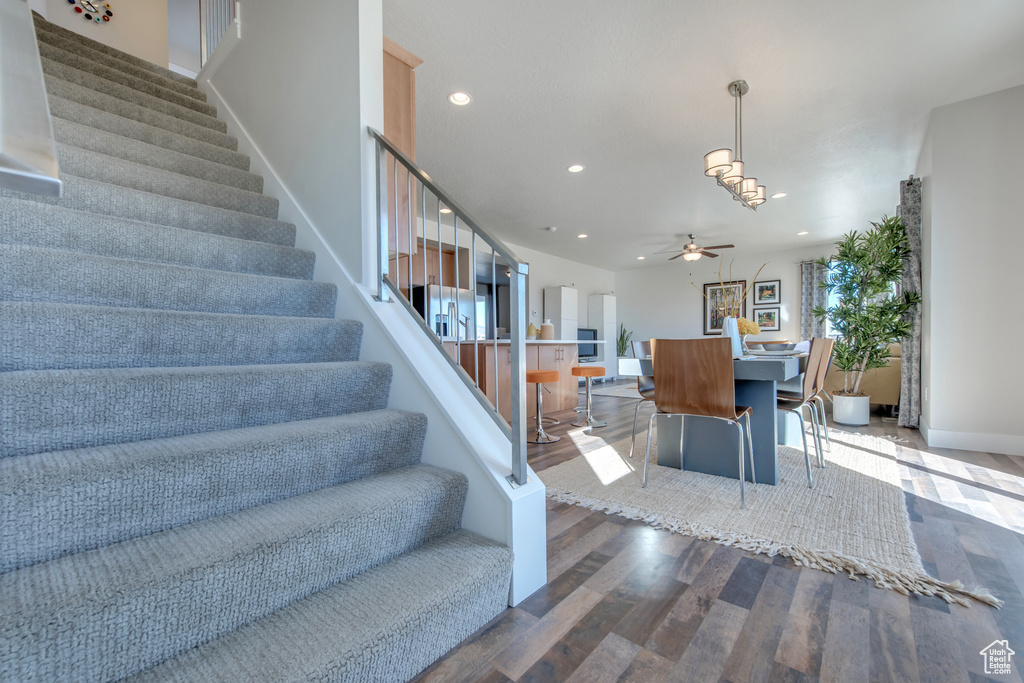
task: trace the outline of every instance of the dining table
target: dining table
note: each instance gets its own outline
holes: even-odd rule
[[[777,393],[780,385],[799,392],[799,379],[805,369],[807,354],[794,355],[744,356],[733,360],[736,405],[752,407],[750,430],[756,479],[752,478],[750,452],[745,435],[743,439],[747,480],[774,485],[778,483],[777,444],[802,447],[802,435],[798,418],[791,412],[777,410]],[[695,416],[658,415],[656,419],[657,465],[739,479],[737,431],[734,425],[718,419]],[[619,376],[654,376],[651,358],[621,358],[619,362]],[[638,450],[645,445],[640,442]]]

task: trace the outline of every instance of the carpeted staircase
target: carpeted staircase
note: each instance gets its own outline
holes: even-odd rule
[[[511,570],[510,549],[459,528],[468,484],[464,475],[419,463],[427,425],[424,415],[388,409],[391,366],[358,360],[362,325],[334,318],[336,287],[312,281],[314,254],[294,249],[294,226],[276,220],[278,210],[195,82],[35,18],[65,192],[59,200],[0,191],[0,681],[198,681],[407,680],[501,611],[507,601]]]

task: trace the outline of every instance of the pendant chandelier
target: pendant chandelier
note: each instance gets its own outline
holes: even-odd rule
[[[742,98],[749,90],[748,84],[743,79],[729,83],[728,92],[736,99],[734,121],[735,153],[727,148],[713,150],[705,155],[704,160],[705,175],[716,179],[717,184],[727,190],[734,198],[752,211],[756,212],[756,207],[766,201],[766,186],[757,184],[757,178],[745,176],[742,147]]]

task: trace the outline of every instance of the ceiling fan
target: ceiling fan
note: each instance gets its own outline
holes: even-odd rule
[[[696,261],[702,256],[707,256],[711,258],[717,258],[719,255],[710,251],[714,249],[734,248],[734,245],[718,245],[707,247],[698,246],[695,242],[695,238],[694,234],[689,234],[689,238],[690,242],[684,246],[682,250],[671,250],[656,253],[676,253],[676,255],[670,258],[669,261],[682,257],[686,260],[691,261]]]

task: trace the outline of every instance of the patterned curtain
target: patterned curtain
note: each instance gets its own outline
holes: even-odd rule
[[[828,269],[812,261],[805,261],[800,263],[801,273],[801,340],[809,340],[815,337],[825,337],[825,325],[816,321],[811,313],[816,306],[825,306],[827,301],[827,293],[819,284],[827,280]]]
[[[920,304],[911,315],[914,325],[910,336],[903,340],[901,354],[901,396],[898,423],[901,427],[918,428],[921,411],[921,373],[920,368],[922,329],[922,313]],[[905,266],[900,289],[904,292],[921,292],[921,180],[912,176],[907,180],[900,182],[900,202],[899,214],[905,224],[911,249],[911,254]]]

